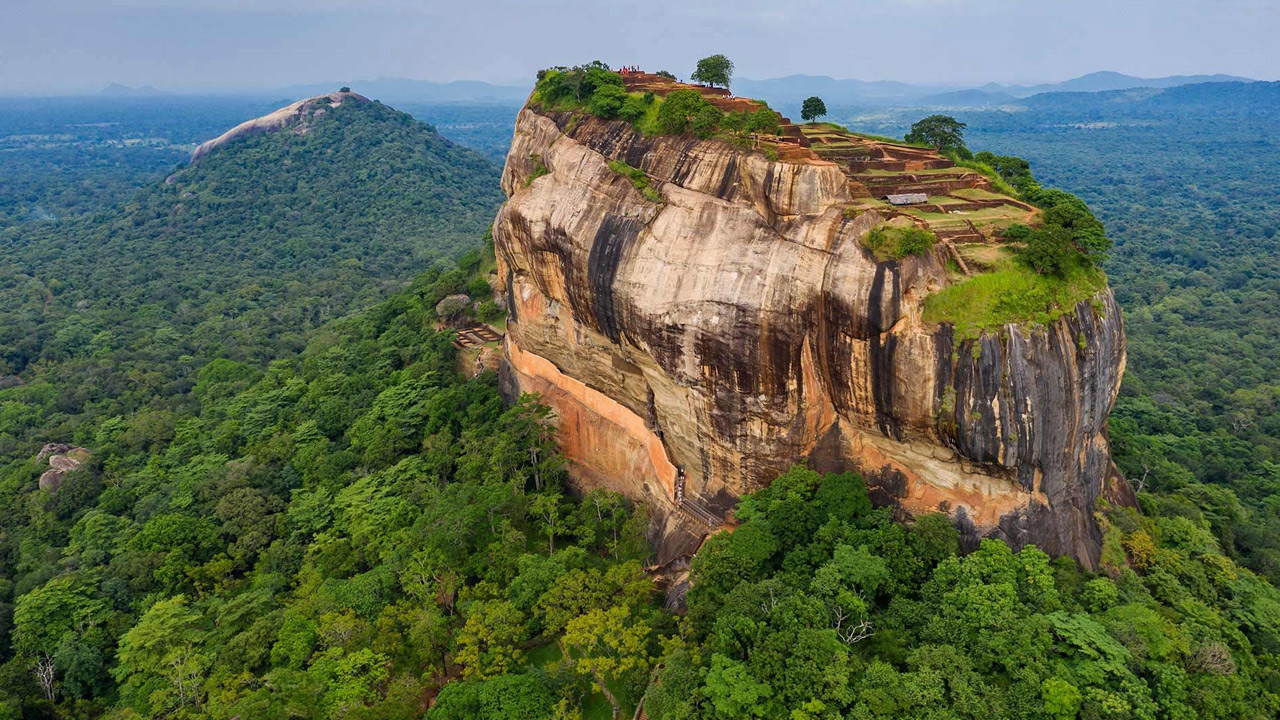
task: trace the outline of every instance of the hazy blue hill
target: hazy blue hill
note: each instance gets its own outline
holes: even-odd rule
[[[1099,71],[1057,83],[1047,83],[1029,86],[1007,86],[992,84],[983,87],[984,90],[1001,91],[1018,96],[1025,96],[1050,92],[1100,92],[1141,88],[1170,88],[1193,84],[1227,82],[1254,82],[1249,78],[1222,74],[1204,75],[1178,75],[1153,78],[1144,78],[1111,71]]]
[[[1046,122],[1088,122],[1101,119],[1140,118],[1197,121],[1207,116],[1268,116],[1280,111],[1280,82],[1199,82],[1162,88],[1145,86],[1103,91],[1072,91],[1058,90],[1027,96],[1020,96],[988,90],[967,90],[933,95],[900,104],[903,112],[917,112],[905,108],[943,108],[966,109],[996,108],[1007,105],[1041,114]]]
[[[925,107],[992,107],[1018,103],[1018,98],[1007,93],[989,91],[977,89],[971,89],[931,95],[920,99],[916,104]]]
[[[1171,108],[1193,106],[1208,107],[1224,111],[1276,114],[1280,109],[1280,82],[1220,83],[1215,82],[1177,87],[1153,97],[1150,101],[1156,105]]]
[[[1280,109],[1280,82],[1210,82],[1184,85],[1165,89],[1143,88],[1088,93],[1080,92],[1063,92],[1045,93],[1022,99],[1021,103],[1033,109],[1048,112],[1070,112],[1089,111],[1130,115],[1160,115],[1178,112],[1188,112],[1236,115],[1243,114],[1273,114]]]
[[[827,76],[797,75],[761,80],[743,78],[734,80],[733,91],[739,95],[763,99],[776,107],[797,107],[804,98],[813,95],[822,96],[828,107],[953,106],[983,107],[1006,104],[1016,99],[1044,93],[1093,93],[1141,88],[1168,88],[1205,83],[1236,82],[1254,82],[1248,78],[1224,75],[1197,75],[1142,78],[1109,71],[1102,71],[1061,82],[1032,85],[1013,85],[990,83],[976,87],[913,84],[893,81],[867,81],[852,79],[837,79]]]

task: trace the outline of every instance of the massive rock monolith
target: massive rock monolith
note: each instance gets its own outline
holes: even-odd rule
[[[494,237],[509,315],[503,378],[506,392],[536,392],[557,412],[561,445],[580,487],[610,487],[652,507],[659,562],[691,554],[702,536],[723,521],[741,495],[765,485],[791,464],[806,459],[819,470],[862,470],[876,499],[908,513],[949,512],[971,542],[984,535],[1075,557],[1091,568],[1101,548],[1094,503],[1113,480],[1117,496],[1128,492],[1111,464],[1107,423],[1126,359],[1120,311],[1108,289],[1046,326],[1012,325],[977,338],[957,340],[950,326],[922,322],[923,299],[951,282],[943,251],[880,263],[858,239],[883,219],[875,210],[847,218],[851,182],[838,165],[813,158],[779,162],[724,142],[684,136],[643,137],[627,123],[526,108],[520,114],[501,184],[509,199],[496,218]],[[642,169],[663,202],[646,197],[610,160]]]

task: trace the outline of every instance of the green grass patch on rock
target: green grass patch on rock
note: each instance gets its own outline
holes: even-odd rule
[[[526,187],[532,184],[533,181],[550,173],[541,156],[542,155],[534,153],[529,157],[534,164],[534,168],[525,182]]]
[[[980,188],[964,188],[955,190],[950,193],[955,196],[971,200],[1003,200],[1006,196]]]
[[[607,164],[613,171],[628,178],[636,189],[647,199],[653,202],[661,204],[665,201],[658,192],[649,186],[649,177],[641,170],[631,166],[624,162],[611,159]]]
[[[918,227],[902,227],[881,225],[872,229],[862,237],[862,244],[873,252],[879,261],[898,260],[911,255],[924,255],[931,251],[937,239],[933,233]]]
[[[957,339],[975,338],[984,331],[994,331],[1009,323],[1035,323],[1047,325],[1073,309],[1080,301],[1089,299],[1106,286],[1106,276],[1098,269],[1081,264],[1075,265],[1060,277],[1042,275],[1010,258],[1002,262],[991,272],[976,275],[958,284],[950,286],[926,298],[923,319],[930,323],[948,323],[954,326]]]
[[[1022,197],[1019,191],[993,168],[989,165],[973,160],[966,160],[952,155],[951,159],[955,162],[957,167],[973,170],[986,177],[996,191],[1005,195],[1016,198]]]
[[[664,102],[664,98],[660,96],[653,96],[648,104],[644,105],[644,112],[632,123],[636,130],[646,137],[653,137],[661,134],[658,124],[658,114]]]

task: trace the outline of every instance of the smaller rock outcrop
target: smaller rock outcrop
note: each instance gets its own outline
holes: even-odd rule
[[[308,132],[312,118],[323,114],[331,108],[339,106],[346,102],[369,103],[369,99],[356,93],[339,91],[298,101],[261,117],[250,120],[240,124],[220,136],[199,145],[193,153],[191,161],[195,162],[219,147],[237,139],[287,129],[299,134]]]
[[[443,321],[448,322],[456,319],[467,309],[471,302],[470,297],[465,294],[454,294],[447,296],[438,302],[435,308],[436,317]]]
[[[45,445],[36,456],[37,462],[43,462],[47,460],[50,468],[40,475],[39,482],[39,488],[43,490],[56,491],[61,485],[64,475],[80,468],[90,458],[91,454],[87,449],[61,443],[51,443]]]

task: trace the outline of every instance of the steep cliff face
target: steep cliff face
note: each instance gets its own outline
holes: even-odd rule
[[[858,469],[865,473],[877,499],[911,513],[948,511],[969,537],[994,536],[1095,563],[1102,539],[1092,515],[1112,473],[1105,423],[1120,383],[1126,353],[1120,311],[1107,290],[1047,326],[1009,326],[1001,332],[959,341],[948,326],[922,322],[923,299],[950,283],[945,251],[879,263],[859,239],[884,219],[875,209],[849,218],[850,180],[837,164],[811,158],[778,163],[726,143],[681,136],[643,138],[626,123],[525,109],[521,112],[501,184],[509,199],[496,218],[494,237],[510,313],[503,376],[508,391],[537,392],[558,412],[562,445],[580,484],[614,488],[653,507],[660,562],[691,552],[707,532],[721,523],[738,498],[804,458],[822,470]],[[663,202],[646,198],[609,160],[642,169]]]

